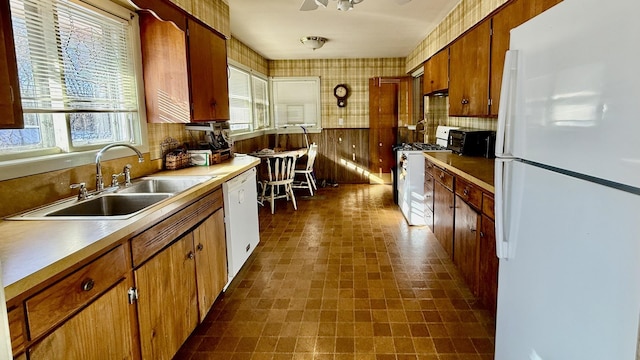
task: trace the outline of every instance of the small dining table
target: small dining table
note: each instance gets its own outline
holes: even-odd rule
[[[264,149],[250,153],[248,155],[256,157],[263,159],[266,159],[274,157],[285,157],[294,156],[297,158],[299,158],[306,154],[308,149],[306,148],[300,148],[298,149],[289,150],[269,149]]]
[[[247,154],[256,157],[262,160],[260,165],[258,168],[258,180],[259,186],[263,186],[264,182],[268,177],[268,171],[266,163],[270,159],[277,157],[294,157],[298,159],[306,154],[308,150],[307,148],[300,148],[296,149],[289,150],[273,149],[264,149]],[[258,197],[260,198],[261,191],[258,191]],[[262,205],[262,202],[258,198],[258,202]]]

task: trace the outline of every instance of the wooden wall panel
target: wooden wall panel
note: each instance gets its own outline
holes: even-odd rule
[[[318,181],[326,180],[326,183],[369,183],[369,179],[366,173],[369,160],[369,129],[325,129],[320,133],[307,134],[309,143],[315,142],[318,146],[318,153],[314,167]],[[303,134],[281,134],[277,136],[272,134],[245,140],[235,141],[234,146],[234,153],[248,153],[265,148],[280,147],[286,149],[293,149],[307,146]]]

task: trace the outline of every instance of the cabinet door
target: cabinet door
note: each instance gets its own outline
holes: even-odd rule
[[[196,292],[195,259],[193,248],[193,237],[191,232],[149,260],[134,272],[139,298],[137,302],[142,355],[142,359],[171,359],[196,326],[198,321]]]
[[[127,281],[121,281],[118,285],[111,289],[39,342],[30,348],[28,357],[32,360],[44,359],[52,360],[58,359],[62,360],[109,359],[133,359],[133,340],[131,328],[131,322],[127,292],[128,288]]]
[[[480,217],[478,213],[458,196],[456,196],[455,222],[454,243],[454,261],[466,283],[474,294],[477,294],[477,277],[478,273],[477,266],[478,245],[477,236],[480,223]]]
[[[196,265],[199,317],[200,322],[202,322],[219,294],[221,293],[227,281],[227,272],[226,243],[224,221],[224,211],[220,209],[208,218],[193,231],[194,244],[196,251]]]
[[[491,313],[495,315],[497,302],[498,274],[499,261],[496,255],[495,232],[495,223],[485,215],[482,214],[479,238],[478,296],[483,304]]]
[[[450,105],[449,116],[487,116],[489,112],[489,64],[491,32],[491,26],[490,21],[484,21],[450,45],[450,70],[449,99]]]
[[[439,242],[450,257],[453,258],[453,243],[454,207],[454,193],[439,182],[435,182],[434,187],[434,233]]]
[[[226,40],[207,28],[189,18],[188,24],[189,44],[189,56],[192,110],[192,121],[230,120],[229,109],[226,44]]]
[[[433,55],[425,64],[424,79],[423,86],[424,94],[428,94],[447,90],[449,86],[449,49],[448,47]]]
[[[147,113],[147,121],[153,123],[186,123],[190,122],[189,93],[186,41],[186,34],[177,26],[186,27],[186,17],[178,17],[181,21],[182,25],[169,21],[161,21],[149,12],[140,12],[139,20],[140,24],[141,50],[142,56],[146,107]]]
[[[491,104],[491,115],[497,116],[499,110],[500,94],[505,54],[509,48],[510,34],[510,30],[520,25],[528,20],[560,2],[562,0],[516,0],[503,8],[492,17],[492,27],[493,31],[491,49],[491,86],[490,93],[492,101]]]
[[[20,96],[17,65],[14,47],[9,1],[4,0],[0,2],[0,33],[2,40],[0,43],[0,115],[0,129],[19,128],[23,128],[24,124]]]

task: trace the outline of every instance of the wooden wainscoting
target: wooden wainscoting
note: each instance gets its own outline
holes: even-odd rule
[[[369,129],[325,129],[320,133],[307,134],[309,143],[318,143],[318,154],[314,167],[317,178],[320,182],[325,179],[327,183],[370,183],[367,173],[369,160]],[[258,149],[279,147],[287,149],[292,149],[306,146],[303,134],[279,134],[276,141],[276,135],[271,134],[245,140],[235,141],[233,150],[238,153],[249,153]]]

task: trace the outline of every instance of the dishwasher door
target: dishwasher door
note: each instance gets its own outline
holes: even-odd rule
[[[225,220],[228,272],[228,281],[225,289],[237,274],[240,270],[259,242],[259,230],[256,175],[256,169],[252,168],[224,183],[223,188]]]

